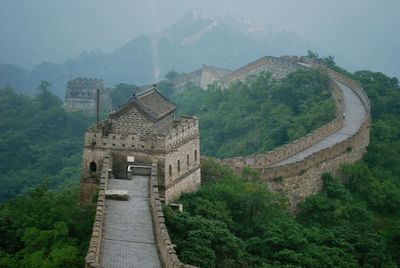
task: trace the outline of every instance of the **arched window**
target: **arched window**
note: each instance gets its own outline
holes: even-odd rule
[[[180,171],[180,160],[178,160],[177,165],[177,169],[179,173]]]
[[[187,155],[187,166],[189,167],[190,162],[189,155],[188,153]]]
[[[169,176],[172,176],[172,167],[173,166],[169,165]]]
[[[197,148],[194,152],[194,161],[197,161]]]
[[[96,172],[97,170],[97,165],[93,160],[90,164],[89,169],[90,167],[90,172]]]

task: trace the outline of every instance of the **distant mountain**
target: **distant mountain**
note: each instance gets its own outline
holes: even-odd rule
[[[82,76],[102,78],[107,86],[114,85],[118,83],[145,84],[161,80],[168,71],[189,72],[199,68],[204,64],[233,69],[265,55],[277,56],[284,55],[302,55],[313,46],[295,34],[288,32],[280,32],[264,27],[257,26],[245,20],[237,20],[231,16],[210,14],[194,11],[180,19],[168,29],[148,35],[142,35],[135,38],[111,53],[106,53],[99,51],[82,52],[78,58],[65,60],[62,64],[45,62],[35,66],[32,70],[28,71],[5,65],[1,65],[0,72],[0,86],[7,83],[16,87],[19,92],[29,93],[42,80],[49,81],[53,86],[53,91],[63,98],[66,82],[72,78]],[[20,75],[27,77],[27,83],[21,84],[19,78]]]

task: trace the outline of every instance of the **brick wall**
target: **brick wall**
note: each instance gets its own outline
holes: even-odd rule
[[[113,170],[116,178],[125,179],[127,166],[126,156],[135,156],[136,161],[146,163],[157,162],[159,166],[159,183],[161,196],[168,202],[179,197],[182,192],[192,191],[198,188],[200,184],[200,151],[198,127],[198,122],[196,118],[186,117],[182,117],[181,120],[172,122],[171,128],[166,134],[148,133],[143,134],[137,133],[109,133],[108,136],[103,135],[101,127],[97,128],[92,126],[86,133],[83,154],[81,173],[81,201],[89,201],[99,182],[98,172],[90,172],[90,163],[96,163],[97,168],[101,169],[101,161],[107,152],[112,154],[114,158],[114,165]],[[169,165],[171,165],[171,175],[169,175]],[[181,166],[178,172],[178,160]]]
[[[117,133],[126,134],[134,132],[141,134],[153,132],[153,127],[154,123],[148,119],[140,112],[136,108],[132,106],[126,112],[119,116],[115,118],[110,119],[112,127],[112,132]]]

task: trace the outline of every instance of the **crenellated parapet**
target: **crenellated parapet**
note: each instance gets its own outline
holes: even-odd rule
[[[173,150],[177,148],[182,144],[187,142],[189,140],[194,139],[198,139],[199,135],[198,126],[198,118],[182,116],[180,120],[174,122],[174,126],[171,130],[166,137],[165,144],[167,150]]]
[[[303,65],[296,63],[300,59],[296,57],[281,57],[281,58],[269,56],[265,56],[242,67],[234,71],[228,75],[223,78],[223,84],[228,85],[233,82],[243,80],[250,75],[259,73],[265,71],[271,73],[273,78],[279,79],[284,77],[291,73],[301,69],[306,69]]]
[[[288,58],[287,66],[294,64],[301,65],[305,68],[317,68],[327,73],[331,79],[330,88],[336,104],[336,118],[318,129],[299,139],[266,153],[247,156],[222,159],[220,162],[231,167],[239,174],[244,167],[254,168],[260,175],[260,179],[268,185],[271,190],[280,192],[287,197],[292,211],[296,210],[299,203],[308,196],[317,192],[322,188],[321,175],[326,172],[337,173],[341,164],[354,162],[360,159],[369,143],[370,127],[370,103],[367,95],[363,89],[352,79],[322,65],[311,62],[301,64],[297,58]],[[242,69],[237,75],[238,78],[248,70],[253,70],[257,69],[273,60],[269,57],[265,57]],[[283,57],[275,62],[286,61]],[[286,71],[294,70],[291,68]]]
[[[174,113],[177,107],[163,96],[154,87],[135,94],[127,103],[110,113],[107,119],[87,129],[84,142],[81,172],[81,202],[89,201],[92,193],[99,181],[99,169],[101,169],[102,161],[107,151],[111,152],[114,158],[113,165],[114,174],[117,179],[128,179],[128,165],[127,158],[132,155],[139,163],[146,164],[156,161],[159,165],[160,174],[159,179],[160,191],[163,198],[166,203],[180,196],[182,192],[188,192],[197,189],[200,184],[200,153],[198,123],[198,118],[183,116],[178,120],[174,120]]]
[[[344,98],[343,93],[337,84],[331,81],[330,86],[330,90],[335,100],[336,108],[336,115],[335,119],[331,121],[310,133],[290,143],[286,144],[271,151],[264,153],[241,157],[237,157],[221,159],[221,162],[230,166],[236,169],[241,169],[246,166],[253,168],[263,168],[269,166],[286,159],[289,157],[302,151],[316,143],[322,140],[343,127],[344,120],[343,116],[344,112]]]
[[[111,102],[107,92],[104,86],[103,80],[99,79],[91,78],[82,78],[81,77],[68,81],[67,86],[64,107],[66,111],[82,111],[91,113],[95,113],[96,110],[97,94],[99,91],[99,101],[101,108],[107,110],[111,108]]]
[[[103,233],[104,215],[105,217],[106,209],[105,202],[106,198],[105,193],[107,189],[108,182],[110,178],[111,174],[112,162],[112,154],[107,154],[104,158],[101,173],[100,182],[98,188],[98,196],[96,206],[96,212],[93,226],[91,239],[89,244],[89,248],[85,260],[85,268],[97,268],[99,267],[101,248],[101,244]]]

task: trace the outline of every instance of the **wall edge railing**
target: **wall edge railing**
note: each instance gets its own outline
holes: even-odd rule
[[[271,166],[299,152],[304,150],[342,128],[344,124],[344,120],[343,116],[344,112],[344,99],[343,92],[339,89],[337,84],[331,79],[329,86],[329,88],[335,101],[336,110],[334,119],[315,130],[296,140],[267,152],[245,156],[233,157],[221,159],[220,162],[229,166],[243,168],[244,166],[248,166],[252,168],[264,168],[267,166]],[[257,159],[269,159],[268,165],[256,166]],[[329,74],[329,73],[325,68],[321,68]],[[254,164],[251,164],[251,159],[253,159]]]
[[[103,231],[104,216],[106,212],[105,201],[106,200],[105,193],[107,189],[110,176],[110,172],[112,165],[112,156],[110,152],[104,157],[100,177],[100,181],[99,188],[98,197],[96,205],[96,209],[95,218],[92,230],[92,234],[87,254],[85,258],[85,268],[99,268],[100,266],[101,243],[102,239]]]

